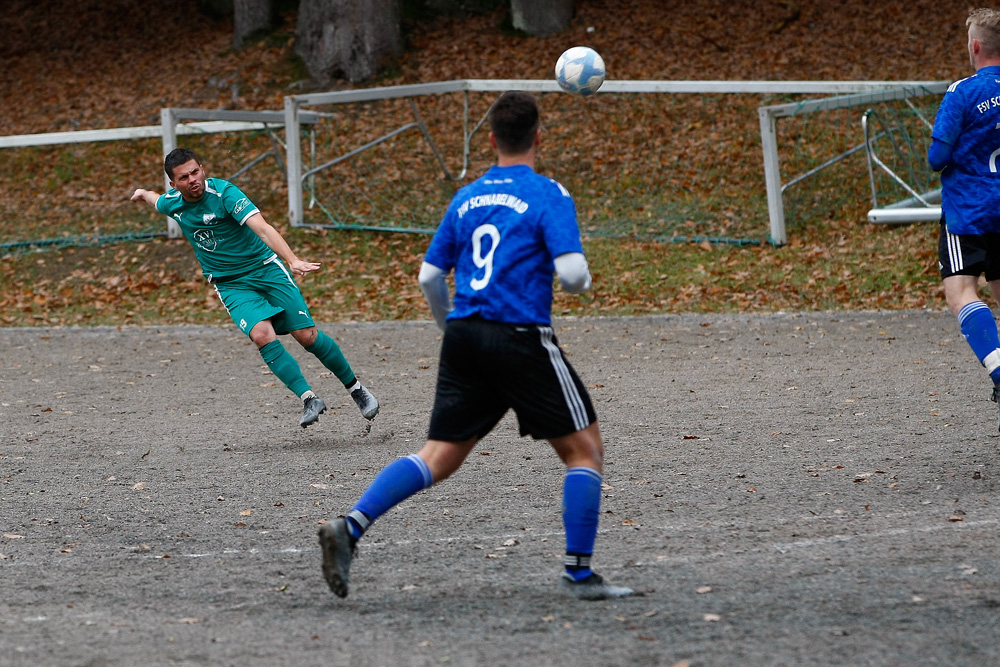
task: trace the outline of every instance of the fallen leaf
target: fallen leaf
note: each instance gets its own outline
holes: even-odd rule
[[[247,509],[240,512],[240,516],[251,516],[253,513],[251,509]]]

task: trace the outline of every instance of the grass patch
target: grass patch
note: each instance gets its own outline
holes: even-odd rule
[[[841,308],[883,310],[944,307],[936,267],[936,226],[930,225],[871,229],[867,244],[855,243],[856,230],[838,235],[827,229],[806,231],[785,247],[757,246],[734,247],[705,244],[668,244],[624,239],[586,238],[585,247],[594,277],[594,288],[580,297],[557,290],[553,310],[557,316],[634,315],[691,312],[717,313],[836,310]],[[0,265],[0,278],[6,287],[0,300],[0,321],[5,326],[90,325],[230,324],[229,317],[202,276],[187,241],[157,239],[145,242],[63,250],[6,257]],[[322,262],[323,269],[298,281],[317,321],[360,321],[429,319],[430,315],[415,278],[430,239],[428,235],[288,229],[282,231],[301,258]]]

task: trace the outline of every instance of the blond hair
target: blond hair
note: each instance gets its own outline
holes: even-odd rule
[[[971,29],[974,25],[977,29],[972,36],[980,42],[984,55],[991,57],[1000,57],[1000,11],[988,8],[971,9],[966,23]]]

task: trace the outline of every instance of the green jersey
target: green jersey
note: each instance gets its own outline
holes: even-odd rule
[[[244,275],[275,257],[275,253],[244,223],[259,210],[239,188],[230,182],[217,178],[206,178],[204,195],[196,202],[185,201],[179,191],[172,189],[158,198],[156,208],[162,213],[175,219],[183,233],[192,246],[205,276],[211,281]]]

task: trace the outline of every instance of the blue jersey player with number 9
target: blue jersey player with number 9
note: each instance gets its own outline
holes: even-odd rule
[[[488,115],[491,143],[498,156],[496,165],[455,195],[427,251],[419,279],[435,320],[444,331],[435,397],[426,445],[417,453],[394,461],[382,470],[348,513],[320,528],[324,575],[332,591],[342,598],[348,594],[348,574],[356,543],[377,518],[405,499],[456,472],[478,442],[489,433],[510,408],[516,413],[521,434],[548,440],[566,466],[563,488],[563,520],[566,532],[565,571],[560,585],[568,595],[582,599],[605,599],[633,595],[633,590],[608,584],[589,567],[598,525],[602,480],[603,446],[595,412],[585,387],[564,356],[550,326],[554,272],[567,292],[579,293],[589,289],[591,278],[583,252],[572,197],[560,184],[533,171],[540,141],[539,111],[534,97],[525,92],[506,92],[496,100]],[[445,277],[454,269],[456,290],[452,309]]]
[[[1000,397],[1000,338],[992,310],[980,299],[978,287],[979,276],[984,275],[995,298],[1000,300],[1000,159],[1000,11],[989,9],[973,9],[968,16],[968,54],[975,74],[952,84],[943,98],[935,119],[928,159],[932,168],[942,173],[942,215],[938,254],[946,301],[957,318],[964,337],[994,382],[991,400],[997,402]]]

